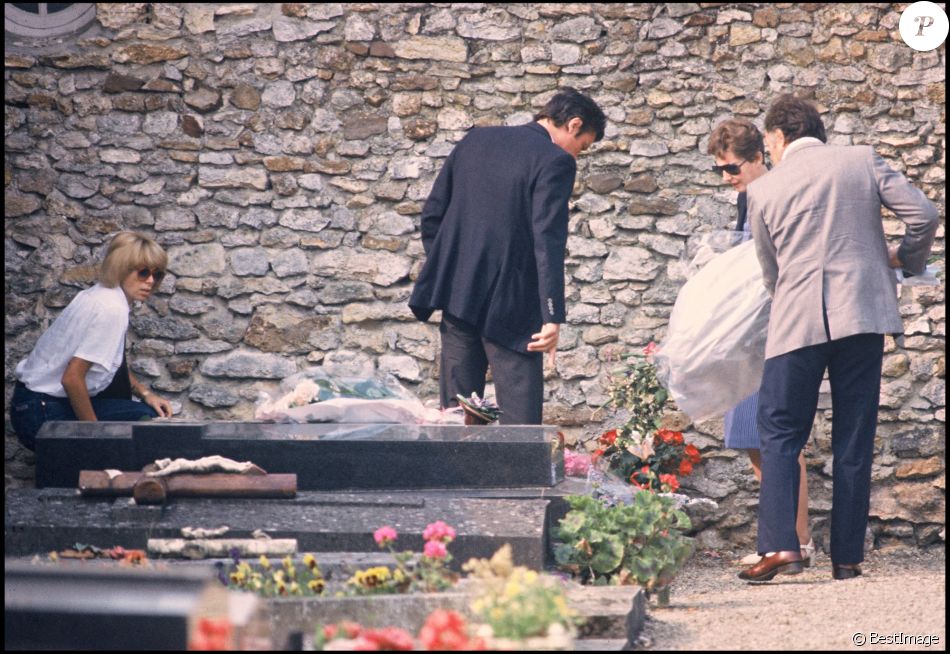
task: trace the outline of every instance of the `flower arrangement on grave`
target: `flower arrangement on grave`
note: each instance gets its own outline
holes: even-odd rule
[[[326,583],[313,554],[306,553],[299,564],[289,555],[282,559],[280,565],[274,565],[265,555],[261,555],[256,566],[239,558],[236,550],[232,550],[232,567],[225,573],[222,563],[219,572],[219,580],[230,588],[257,593],[264,598],[290,596],[313,596],[322,595],[326,588]]]
[[[657,492],[675,492],[679,487],[679,478],[691,474],[693,468],[701,459],[699,451],[694,445],[686,443],[681,432],[660,428],[663,412],[669,395],[657,379],[652,356],[656,346],[651,342],[642,352],[625,356],[625,365],[615,372],[609,387],[609,406],[629,411],[629,417],[624,424],[606,431],[596,439],[596,448],[591,457],[593,461],[602,461],[607,468],[637,488]]]
[[[394,627],[388,627],[380,629],[367,629],[357,623],[348,621],[316,628],[314,639],[314,648],[319,651],[323,650],[346,651],[407,651],[412,650],[435,651],[482,651],[487,648],[483,639],[470,637],[470,628],[463,617],[456,612],[437,609],[429,614],[416,639],[407,631]]]
[[[461,394],[457,394],[456,398],[468,417],[474,418],[473,424],[488,424],[497,420],[501,416],[502,412],[495,403],[483,398],[479,398],[477,394],[473,392],[469,398],[467,398]]]
[[[389,549],[396,561],[395,569],[387,566],[378,566],[364,570],[357,570],[347,582],[347,592],[358,595],[416,592],[436,592],[445,590],[456,583],[458,575],[447,568],[452,559],[447,547],[455,538],[457,532],[441,520],[428,525],[423,532],[425,543],[421,556],[411,551],[397,552],[392,545],[398,538],[397,532],[390,526],[381,527],[374,532],[374,539],[379,547]]]
[[[619,585],[638,584],[648,592],[666,589],[692,552],[694,542],[683,534],[691,528],[690,518],[676,506],[674,499],[650,492],[635,493],[631,504],[610,504],[600,499],[587,496],[567,496],[571,509],[554,530],[554,537],[560,543],[555,546],[555,559],[561,568],[579,577],[582,583]]]
[[[121,546],[105,549],[100,548],[90,544],[76,543],[73,547],[60,551],[51,551],[48,555],[49,560],[55,563],[62,559],[78,559],[83,560],[95,558],[99,558],[116,560],[122,565],[138,565],[145,566],[149,565],[147,554],[144,550],[134,549],[127,550]]]
[[[484,624],[475,632],[497,649],[571,649],[578,614],[568,607],[565,592],[558,580],[538,573],[523,566],[513,566],[511,546],[506,543],[489,559],[471,559],[463,567],[477,582],[478,596],[472,604],[472,609]],[[533,645],[524,642],[529,639],[541,639]]]

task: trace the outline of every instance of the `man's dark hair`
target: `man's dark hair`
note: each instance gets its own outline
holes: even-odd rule
[[[589,132],[595,133],[595,142],[603,139],[606,122],[606,118],[602,110],[590,97],[579,92],[571,87],[562,87],[534,117],[535,122],[547,117],[556,127],[561,127],[574,117],[580,118],[583,124],[580,133]]]
[[[789,143],[799,138],[810,136],[817,138],[823,142],[827,141],[824,125],[816,108],[812,103],[790,94],[784,94],[777,99],[768,110],[765,120],[765,130],[769,132],[779,128]]]

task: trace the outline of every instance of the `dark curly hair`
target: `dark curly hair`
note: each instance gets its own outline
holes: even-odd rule
[[[780,129],[788,143],[799,138],[808,136],[817,138],[823,142],[827,141],[824,125],[816,108],[812,103],[790,94],[783,94],[770,106],[765,119],[765,131],[770,132],[776,129]]]

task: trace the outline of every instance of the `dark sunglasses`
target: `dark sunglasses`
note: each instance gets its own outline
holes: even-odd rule
[[[749,161],[743,161],[739,163],[735,163],[725,164],[721,166],[717,165],[713,165],[711,169],[715,173],[720,175],[724,172],[733,175],[738,175],[741,171],[741,166]]]
[[[146,281],[150,276],[153,278],[155,285],[160,285],[166,274],[164,271],[156,269],[151,269],[146,267],[137,271],[138,278],[142,281]]]

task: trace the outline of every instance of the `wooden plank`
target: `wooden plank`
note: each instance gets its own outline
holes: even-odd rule
[[[132,496],[135,485],[144,479],[161,479],[166,486],[168,495],[175,497],[243,497],[266,498],[295,498],[297,486],[297,474],[244,475],[231,473],[181,474],[164,477],[148,477],[144,472],[124,472],[112,478],[104,471],[80,470],[79,489],[83,496]]]

